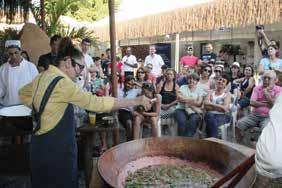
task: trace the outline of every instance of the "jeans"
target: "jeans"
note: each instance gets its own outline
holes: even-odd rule
[[[207,137],[218,137],[218,127],[227,123],[231,121],[231,117],[229,115],[223,114],[217,114],[209,112],[205,115],[205,119],[206,127]]]
[[[193,137],[196,131],[201,120],[201,118],[197,113],[188,115],[186,111],[183,109],[176,109],[175,113],[175,117],[178,127],[178,132],[179,136],[182,136]]]

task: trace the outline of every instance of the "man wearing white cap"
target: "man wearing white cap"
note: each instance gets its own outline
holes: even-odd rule
[[[0,104],[4,106],[14,105],[17,104],[21,104],[18,94],[18,90],[25,85],[32,81],[34,77],[38,74],[38,70],[37,70],[35,65],[32,63],[21,57],[21,45],[20,41],[16,40],[7,40],[5,44],[5,49],[6,47],[9,57],[8,62],[7,62],[0,67]]]

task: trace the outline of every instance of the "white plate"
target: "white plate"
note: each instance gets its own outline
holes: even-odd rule
[[[17,117],[30,116],[31,114],[31,109],[23,105],[15,105],[17,106],[4,107],[0,109],[0,116],[11,117]]]

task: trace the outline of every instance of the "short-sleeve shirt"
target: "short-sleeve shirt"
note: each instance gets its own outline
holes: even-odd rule
[[[164,66],[164,62],[161,56],[157,54],[154,54],[154,56],[148,55],[145,59],[145,67],[148,64],[152,64],[153,66],[153,68],[151,73],[155,75],[156,77],[161,75],[161,68],[163,64]]]
[[[118,98],[120,99],[124,98],[129,99],[133,99],[137,97],[142,91],[142,90],[138,88],[139,89],[136,89],[134,88],[127,91],[124,90],[124,88],[120,88],[118,91]],[[129,111],[132,111],[133,109],[133,107],[128,107],[126,108],[121,108],[121,109]]]
[[[125,72],[133,72],[134,70],[135,69],[125,64],[125,62],[128,64],[133,65],[137,65],[138,63],[135,56],[133,55],[127,56],[127,55],[122,58],[123,67]]]
[[[190,90],[188,86],[189,85],[182,85],[179,89],[180,92],[183,96],[195,99],[195,100],[199,97],[203,96],[203,94],[204,94],[202,89],[198,87],[195,87],[197,88],[193,91]],[[185,109],[185,104],[183,103],[178,102],[177,107],[175,108],[180,109]]]
[[[282,68],[282,59],[278,59],[275,63],[270,63],[270,62],[269,58],[263,58],[260,60],[260,64],[263,65],[264,69],[265,70],[269,70],[275,68],[277,69]]]
[[[201,56],[201,60],[205,61],[209,61],[213,59],[214,60],[216,60],[217,56],[215,53],[210,53],[208,54],[204,54]]]
[[[264,95],[263,89],[264,89],[262,85],[259,85],[254,88],[251,98],[252,101],[265,102],[266,102],[266,99]],[[255,114],[262,116],[268,116],[270,108],[268,107],[256,107],[258,108],[253,108],[253,109],[252,113]],[[281,92],[282,91],[281,87],[275,85],[271,90],[270,93],[271,97],[275,99]]]
[[[180,64],[184,66],[194,67],[196,66],[198,62],[198,58],[197,57],[192,55],[193,56],[186,55],[188,56],[183,56],[180,61]]]

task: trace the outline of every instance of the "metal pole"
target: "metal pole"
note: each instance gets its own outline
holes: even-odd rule
[[[175,40],[175,69],[178,74],[179,71],[179,49],[180,41],[180,37],[179,33],[176,33]]]
[[[45,0],[40,0],[40,14],[42,25],[42,30],[45,31],[46,31],[45,15],[46,14],[45,9]]]
[[[117,83],[116,66],[116,38],[115,21],[115,1],[113,0],[108,0],[109,11],[109,15],[110,21],[109,19],[110,32],[110,36],[111,54],[111,67],[112,85],[112,95],[113,97],[117,97]]]

